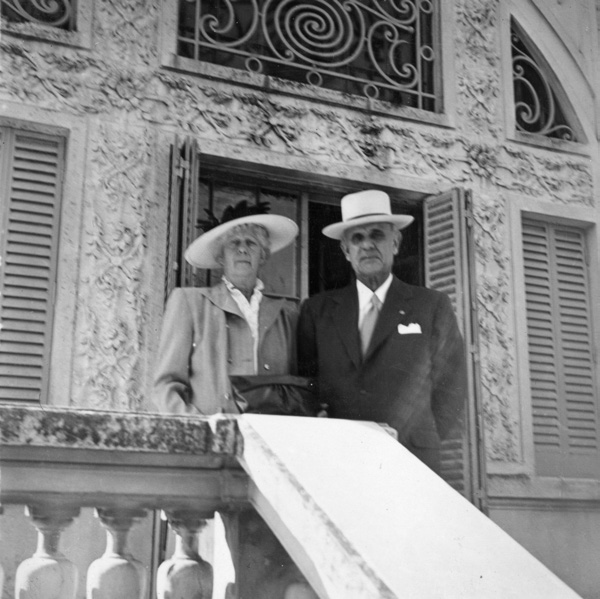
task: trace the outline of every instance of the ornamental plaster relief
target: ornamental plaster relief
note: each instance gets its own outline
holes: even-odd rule
[[[148,79],[146,72],[133,69],[119,69],[102,58],[78,53],[70,49],[46,50],[36,51],[34,46],[12,41],[0,43],[0,49],[3,54],[3,81],[0,85],[0,91],[9,99],[53,110],[70,111],[78,115],[95,114],[117,110],[133,111],[137,109],[144,94]]]
[[[225,83],[210,85],[197,78],[161,71],[122,69],[94,57],[81,57],[67,50],[35,53],[13,42],[3,46],[9,57],[6,68],[5,88],[13,99],[62,110],[67,107],[77,113],[98,114],[124,111],[161,126],[172,126],[226,146],[235,145],[238,156],[255,147],[289,157],[307,157],[350,165],[354,168],[374,168],[394,174],[446,180],[451,184],[465,184],[472,179],[481,179],[505,189],[529,195],[543,194],[562,202],[589,202],[592,195],[590,166],[583,157],[566,160],[562,155],[500,147],[495,143],[481,144],[484,122],[490,137],[497,137],[493,110],[495,89],[490,79],[482,89],[477,72],[469,81],[475,81],[476,85],[463,87],[471,96],[466,113],[468,118],[461,120],[462,132],[449,132],[426,126],[324,106],[311,102],[244,89],[237,89]],[[469,129],[480,124],[476,140]]]
[[[394,119],[367,115],[289,98],[269,96],[263,92],[231,88],[225,84],[206,87],[201,82],[169,74],[159,74],[160,84],[153,83],[153,96],[144,103],[143,115],[147,120],[155,122],[163,116],[169,123],[209,140],[223,143],[224,147],[237,146],[236,153],[252,152],[251,146],[293,158],[308,157],[326,162],[340,163],[357,168],[375,168],[393,175],[406,175],[445,180],[450,184],[467,182],[473,175],[479,176],[482,168],[489,168],[483,160],[470,154],[472,147],[464,140],[448,133]]]
[[[154,182],[152,178],[152,156],[154,134],[150,130],[104,124],[97,125],[91,135],[92,143],[89,149],[89,174],[87,179],[83,236],[83,249],[76,330],[73,403],[79,406],[106,409],[139,410],[142,406],[144,394],[144,367],[148,341],[145,337],[147,314],[147,295],[151,290],[151,282],[143,275],[146,257],[146,233]]]
[[[94,20],[94,38],[93,45],[97,48],[101,48],[104,57],[113,57],[123,63],[133,64],[141,62],[147,65],[158,63],[158,18],[159,12],[157,0],[96,0]]]
[[[506,190],[518,193],[531,198],[549,199],[565,204],[579,204],[589,206],[593,206],[593,181],[590,161],[587,157],[568,156],[535,150],[526,151],[506,144],[502,149],[502,165],[503,175],[498,181],[498,185]]]
[[[477,302],[480,338],[481,382],[483,396],[486,448],[489,459],[502,462],[522,461],[520,436],[518,393],[516,386],[514,339],[511,333],[511,306],[509,294],[510,282],[510,265],[506,211],[505,202],[481,192],[474,206],[474,235],[476,247],[477,271]]]
[[[489,136],[494,139],[501,139],[502,107],[500,68],[500,46],[498,37],[497,24],[499,4],[498,0],[457,0],[456,9],[457,20],[455,42],[456,56],[457,102],[457,113],[460,123],[460,127],[465,135],[473,135],[478,137]]]

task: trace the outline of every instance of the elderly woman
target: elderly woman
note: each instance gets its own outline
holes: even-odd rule
[[[209,269],[218,268],[223,270],[222,282],[211,288],[176,288],[170,296],[165,310],[153,391],[153,402],[163,412],[196,415],[239,411],[232,397],[230,375],[277,374],[295,373],[295,332],[297,316],[296,307],[289,301],[263,293],[264,287],[257,273],[272,254],[292,242],[298,231],[297,225],[286,217],[267,214],[249,214],[245,201],[235,206],[227,209],[221,223],[201,235],[186,250],[185,257],[194,267]],[[315,594],[270,530],[252,509],[236,515],[222,514],[229,545],[239,547],[236,568],[239,599],[317,599]],[[232,537],[236,528],[239,532],[238,544]],[[239,527],[231,523],[237,517]]]
[[[298,231],[297,225],[286,217],[268,214],[238,215],[248,210],[243,202],[227,212],[234,217],[204,233],[189,246],[185,254],[186,260],[195,267],[208,269],[219,268],[223,270],[222,282],[211,288],[176,288],[169,298],[164,316],[153,394],[154,403],[162,412],[207,415],[222,412],[238,412],[231,396],[230,375],[286,374],[295,372],[295,330],[297,317],[296,308],[291,302],[263,293],[263,284],[258,277],[258,272],[272,254],[292,242]]]

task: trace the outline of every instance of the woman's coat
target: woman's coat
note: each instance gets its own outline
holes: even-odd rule
[[[255,374],[295,374],[295,333],[298,311],[291,301],[263,294],[259,312],[259,337],[257,371],[254,370],[253,341],[249,326],[225,285],[221,283],[211,288],[176,288],[169,297],[165,310],[159,347],[152,398],[153,403],[161,412],[184,414],[213,414],[223,412],[239,412],[231,398],[229,376]]]

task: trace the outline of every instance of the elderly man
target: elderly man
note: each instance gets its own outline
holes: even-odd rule
[[[402,238],[400,231],[414,221],[411,216],[392,214],[388,195],[378,189],[349,194],[342,199],[342,221],[325,227],[322,232],[327,236],[341,241],[341,249],[354,270],[356,281],[341,290],[328,291],[310,298],[302,305],[298,328],[298,356],[301,375],[317,377],[322,402],[328,404],[331,417],[387,423],[397,431],[399,441],[437,473],[440,469],[440,443],[460,421],[466,394],[465,358],[462,340],[449,298],[437,291],[405,284],[392,274],[392,266]]]

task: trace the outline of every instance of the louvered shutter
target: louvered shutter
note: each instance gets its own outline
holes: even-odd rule
[[[0,318],[2,326],[0,330],[0,400],[34,402],[45,401],[47,389],[55,285],[59,219],[64,167],[64,138],[4,128],[1,132],[0,154],[2,175],[2,229],[0,234],[2,262],[0,273]]]
[[[196,286],[206,284],[206,272],[195,270],[184,260],[184,253],[189,244],[195,239],[199,232],[197,225],[198,218],[202,218],[200,200],[205,200],[208,208],[208,198],[200,198],[199,178],[200,154],[196,140],[192,137],[187,137],[182,141],[177,136],[171,148],[170,169],[167,254],[167,265],[165,287],[166,297],[174,287],[187,286]]]
[[[543,222],[526,218],[522,221],[527,329],[534,443],[536,454],[536,473],[543,475],[589,477],[599,478],[600,474],[600,447],[598,417],[598,405],[594,359],[588,272],[586,262],[585,231],[576,227]]]
[[[457,431],[455,437],[444,441],[442,451],[442,475],[448,483],[477,505],[483,508],[483,452],[479,418],[480,410],[479,404],[477,360],[477,325],[472,313],[471,298],[474,281],[470,207],[465,193],[461,190],[452,190],[438,196],[427,198],[424,204],[425,286],[446,293],[451,299],[465,343],[469,378],[469,397],[465,398],[466,408],[463,432]]]

